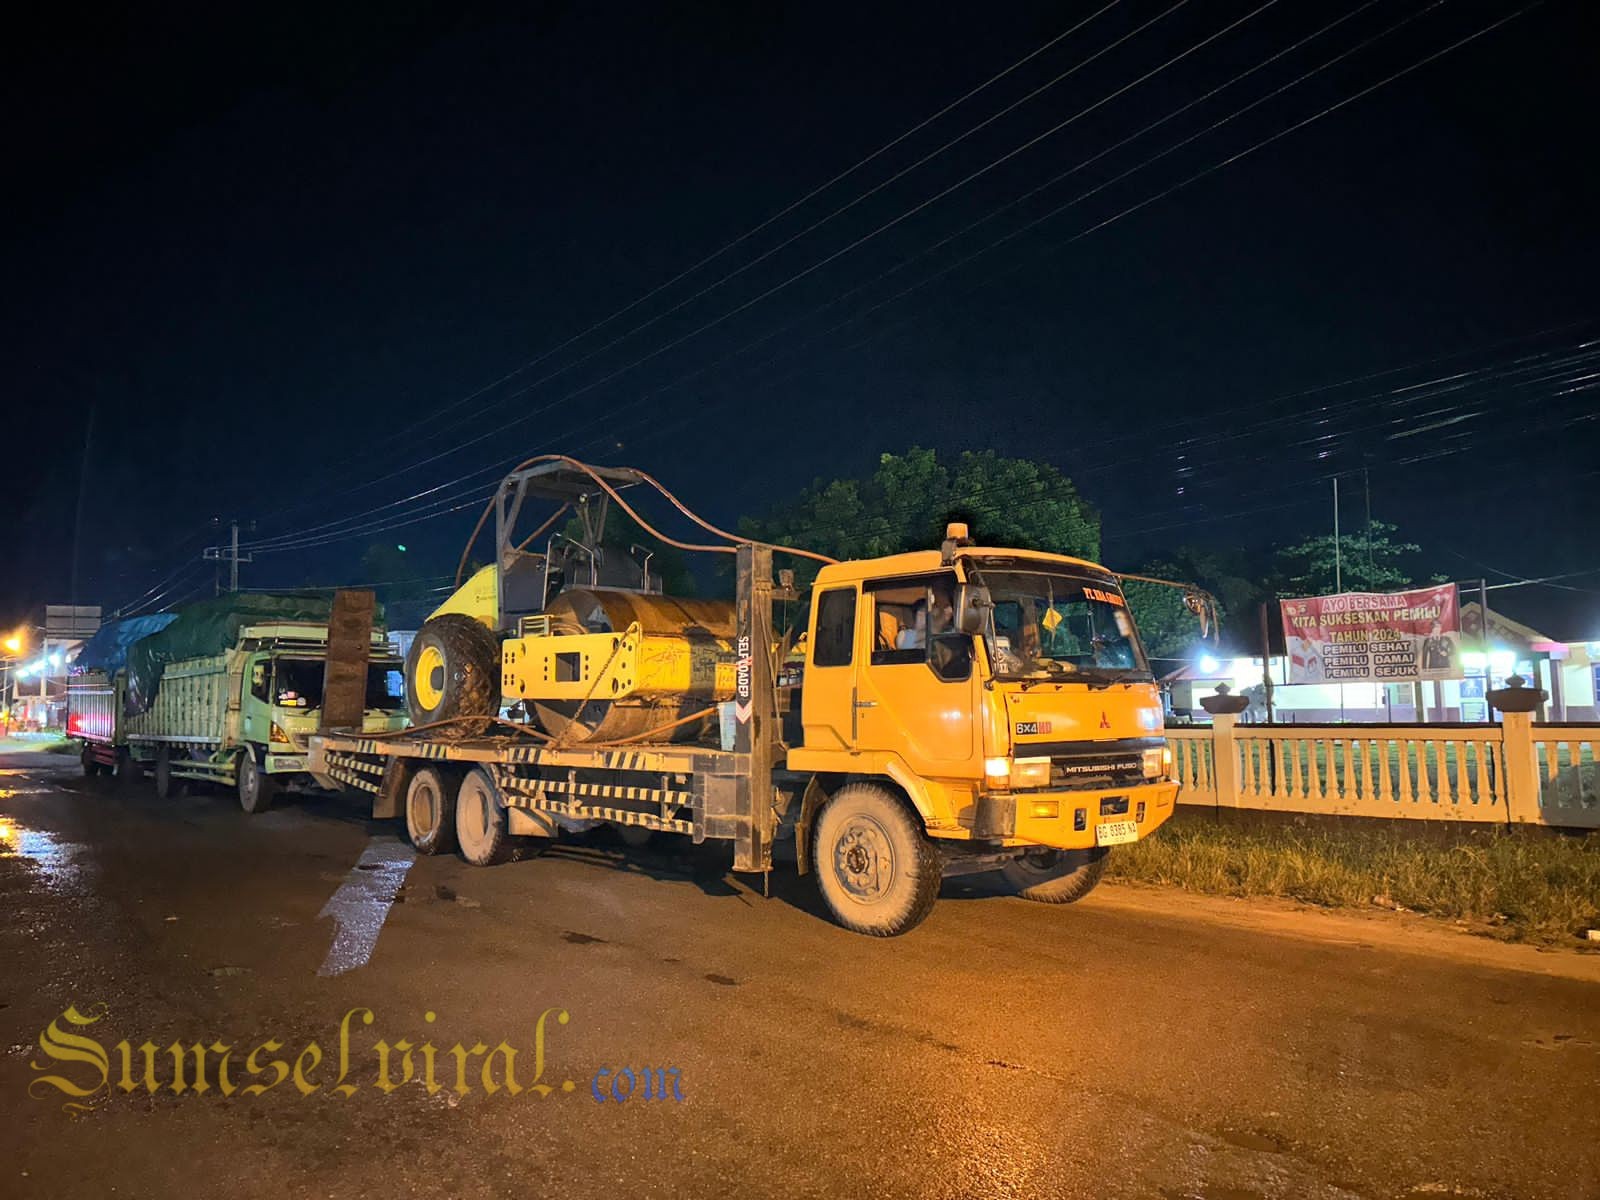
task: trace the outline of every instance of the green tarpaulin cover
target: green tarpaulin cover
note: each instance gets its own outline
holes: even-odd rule
[[[236,644],[241,627],[280,621],[308,621],[326,624],[331,608],[330,594],[247,594],[231,593],[184,607],[167,627],[132,644],[127,653],[128,680],[126,710],[129,716],[148,711],[155,699],[164,666],[170,662],[224,653]]]

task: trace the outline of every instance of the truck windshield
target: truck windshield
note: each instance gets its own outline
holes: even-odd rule
[[[325,666],[324,660],[281,658],[275,664],[272,702],[279,707],[311,709],[319,707],[322,700]],[[365,702],[368,709],[396,710],[404,708],[403,669],[398,661],[376,661],[369,664]]]
[[[974,571],[975,580],[988,588],[993,604],[985,639],[995,676],[1003,678],[1066,678],[1099,683],[1148,680],[1152,677],[1119,586],[1110,579],[1007,567],[1003,569]]]

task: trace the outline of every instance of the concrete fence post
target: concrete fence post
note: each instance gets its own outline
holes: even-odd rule
[[[1213,716],[1212,755],[1217,808],[1240,808],[1237,744],[1234,731],[1237,720],[1237,714],[1219,713]]]
[[[1502,752],[1505,774],[1507,818],[1512,823],[1538,823],[1542,821],[1541,800],[1541,779],[1533,727],[1533,714],[1526,712],[1501,712]]]

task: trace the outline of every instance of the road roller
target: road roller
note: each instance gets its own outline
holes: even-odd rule
[[[608,544],[603,535],[612,498],[599,479],[618,493],[640,481],[631,469],[598,467],[584,473],[556,461],[507,476],[496,499],[496,559],[473,574],[423,625],[410,648],[406,673],[408,707],[415,726],[463,717],[496,715],[506,708],[564,744],[693,740],[715,732],[714,707],[735,695],[734,603],[664,595],[647,549]],[[566,527],[520,535],[515,526],[531,501],[556,502]]]

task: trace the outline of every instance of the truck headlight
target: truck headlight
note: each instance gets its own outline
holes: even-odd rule
[[[1050,785],[1051,760],[1047,757],[1017,759],[1003,758],[987,758],[984,765],[986,785],[997,790],[1004,789],[1044,788]]]
[[[1047,756],[1014,760],[1011,772],[1011,787],[1016,788],[1044,788],[1049,786],[1051,761]]]
[[[1161,779],[1170,776],[1172,765],[1172,752],[1169,745],[1145,750],[1142,757],[1144,777],[1148,779]]]

